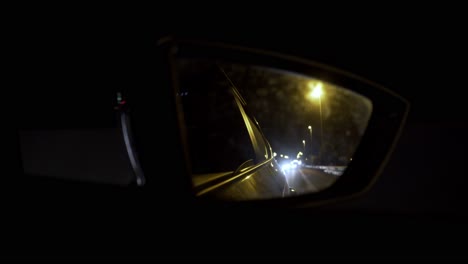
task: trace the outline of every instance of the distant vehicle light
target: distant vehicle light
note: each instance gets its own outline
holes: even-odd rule
[[[291,169],[291,165],[289,164],[283,164],[281,167],[281,168],[283,171],[287,171]]]

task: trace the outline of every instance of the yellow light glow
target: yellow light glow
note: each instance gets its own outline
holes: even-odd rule
[[[323,94],[323,89],[322,91],[323,84],[319,82],[314,86],[314,87],[311,93],[311,96],[314,98],[320,98]]]
[[[285,159],[289,159],[289,158],[286,154],[284,157]]]
[[[309,125],[308,128],[310,130],[313,128]]]
[[[283,157],[283,154],[280,154],[280,157]]]
[[[303,140],[302,143],[305,144],[305,140]]]
[[[276,151],[275,153],[274,151],[273,156],[276,157],[277,155]]]

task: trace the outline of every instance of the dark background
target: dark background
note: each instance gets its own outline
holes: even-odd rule
[[[411,111],[401,138],[386,168],[373,188],[361,197],[331,205],[303,210],[194,210],[180,205],[177,181],[155,187],[157,194],[150,196],[137,194],[138,199],[127,193],[117,196],[106,196],[99,190],[89,195],[100,200],[85,199],[85,207],[80,202],[80,191],[73,192],[74,196],[59,192],[48,196],[48,189],[9,185],[11,177],[6,176],[3,186],[5,245],[2,255],[8,257],[114,257],[208,258],[329,259],[360,258],[381,259],[420,258],[429,259],[466,258],[465,244],[468,194],[466,172],[467,127],[465,87],[466,46],[463,18],[457,8],[422,5],[413,7],[382,7],[369,10],[329,9],[325,12],[301,11],[300,6],[264,17],[266,11],[259,12],[244,8],[229,16],[222,11],[208,13],[216,15],[204,22],[197,13],[162,16],[164,7],[147,20],[118,15],[109,19],[98,12],[92,16],[40,16],[19,15],[10,20],[6,72],[11,79],[4,92],[7,120],[13,119],[13,127],[31,126],[39,122],[31,113],[46,113],[49,118],[38,125],[45,126],[57,124],[53,115],[60,111],[62,126],[76,126],[79,122],[93,127],[108,116],[107,110],[95,112],[116,88],[144,91],[143,102],[154,102],[146,110],[151,109],[157,130],[148,128],[145,137],[158,133],[158,137],[151,139],[144,152],[157,151],[150,159],[163,164],[172,164],[170,172],[150,171],[160,179],[180,173],[177,148],[170,146],[174,137],[168,92],[154,86],[158,75],[153,48],[159,36],[173,33],[211,40],[222,40],[245,46],[283,52],[332,65],[368,78],[398,93],[410,101]],[[14,171],[18,162],[5,162]]]

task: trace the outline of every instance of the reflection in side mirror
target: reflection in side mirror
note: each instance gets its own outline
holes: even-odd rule
[[[316,78],[278,69],[202,58],[182,58],[176,58],[176,73],[179,85],[177,95],[183,115],[183,122],[187,138],[193,184],[197,196],[210,196],[227,200],[244,200],[277,198],[300,194],[321,192],[334,184],[344,172],[354,153],[365,131],[372,112],[372,104],[369,99],[344,87],[340,87]]]

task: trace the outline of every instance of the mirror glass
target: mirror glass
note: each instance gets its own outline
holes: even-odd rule
[[[185,128],[183,132],[189,157],[194,191],[197,196],[211,197],[224,200],[244,200],[277,198],[300,194],[320,192],[332,186],[341,176],[350,162],[364,132],[372,111],[372,104],[369,99],[344,87],[340,87],[316,78],[284,70],[204,58],[176,58],[174,65],[177,84],[176,94],[180,109],[181,122]]]

